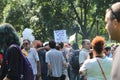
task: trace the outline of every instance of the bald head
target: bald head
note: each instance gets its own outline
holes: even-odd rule
[[[120,2],[117,2],[115,3],[111,6],[113,9],[120,9]]]
[[[118,3],[114,3],[109,9],[108,8],[106,12],[105,19],[106,24],[105,28],[107,31],[109,35],[109,39],[110,37],[112,40],[116,40],[120,42],[120,34],[119,36],[120,32],[120,2],[116,2]]]
[[[110,15],[111,19],[111,20],[116,19],[117,19],[118,22],[120,22],[120,2],[116,2],[118,3],[114,3],[109,9],[106,10],[111,12],[111,17]]]

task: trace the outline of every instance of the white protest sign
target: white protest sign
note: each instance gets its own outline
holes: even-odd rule
[[[54,36],[55,42],[67,42],[66,30],[55,30],[54,32]]]

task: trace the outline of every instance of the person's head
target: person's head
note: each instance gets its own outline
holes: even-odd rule
[[[29,44],[31,44],[30,40],[26,39],[24,39],[23,42],[23,47],[24,49],[29,50],[31,45]]]
[[[34,40],[32,43],[33,47],[37,49],[38,48],[43,47],[43,45],[41,41],[39,40]]]
[[[77,43],[73,43],[72,48],[75,50],[79,49],[79,47]]]
[[[111,48],[112,47],[106,46],[104,49],[105,54],[108,55],[110,54]]]
[[[56,44],[56,49],[59,50],[61,49],[61,46],[58,44],[60,43]]]
[[[49,43],[46,43],[44,46],[46,51],[49,51],[50,50]]]
[[[102,53],[104,49],[105,39],[101,36],[97,36],[92,40],[92,44],[91,42],[93,51],[94,52],[97,54],[102,54]]]
[[[16,45],[20,46],[20,40],[18,36],[16,31],[11,24],[7,23],[2,23],[4,24],[0,24],[0,52],[4,52],[4,50],[10,46],[12,44],[18,44]]]
[[[56,48],[56,42],[54,41],[49,41],[49,47],[52,48]]]
[[[91,46],[90,41],[91,40],[85,39],[82,41],[82,48],[88,49],[89,50]]]
[[[62,42],[60,42],[59,45],[61,49],[64,47],[64,43]]]
[[[105,27],[109,35],[109,37],[113,40],[115,40],[120,41],[120,34],[119,36],[120,32],[120,2],[116,2],[118,3],[114,3],[111,7],[106,10],[105,21],[106,23],[106,27]]]

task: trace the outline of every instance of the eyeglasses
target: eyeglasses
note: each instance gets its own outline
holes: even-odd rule
[[[26,42],[24,43],[22,44],[24,45],[28,45],[30,43]]]
[[[109,10],[110,8],[111,12],[113,15],[115,19],[120,20],[116,17],[118,16],[114,13],[112,8],[110,6]]]

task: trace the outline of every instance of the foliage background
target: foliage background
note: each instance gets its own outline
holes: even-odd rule
[[[40,40],[43,42],[47,41],[54,38],[53,33],[54,30],[58,30],[63,29],[67,30],[67,34],[68,38],[73,34],[76,32],[78,32],[79,33],[78,38],[78,42],[79,42],[83,39],[87,38],[91,39],[97,35],[99,35],[104,36],[108,41],[108,35],[104,27],[105,25],[104,20],[105,10],[110,7],[108,6],[114,3],[118,1],[119,0],[0,0],[0,23],[7,22],[7,23],[11,23],[15,28],[21,37],[22,37],[22,32],[25,28],[29,28],[33,29],[34,32],[33,33],[36,39]],[[77,26],[77,30],[76,28]]]

